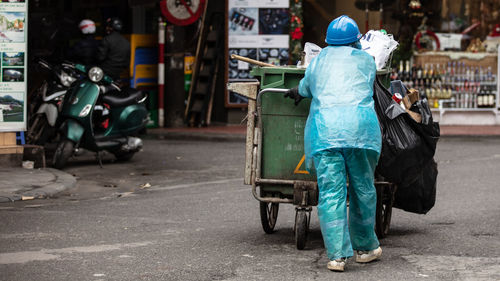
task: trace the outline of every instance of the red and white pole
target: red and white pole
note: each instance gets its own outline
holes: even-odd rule
[[[161,17],[159,18],[158,39],[158,48],[159,52],[158,59],[158,117],[159,127],[161,128],[165,126],[164,113],[164,94],[165,72],[165,56],[164,52],[165,42],[165,37],[166,21],[165,23]]]

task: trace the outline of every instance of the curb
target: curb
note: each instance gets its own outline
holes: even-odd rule
[[[235,134],[215,133],[211,133],[181,132],[147,132],[149,133],[143,137],[149,139],[163,139],[174,140],[197,141],[209,141],[232,142],[244,142],[246,139],[246,135],[242,134]]]
[[[50,197],[56,194],[71,188],[76,184],[76,180],[73,176],[69,174],[56,169],[50,168],[42,169],[54,175],[55,181],[48,183],[42,187],[27,191],[21,194],[14,194],[9,197],[0,197],[0,203],[4,203],[18,201],[24,198],[28,197],[31,199],[42,199]]]
[[[500,138],[500,135],[492,134],[444,134],[439,137],[441,138],[451,138],[449,139],[456,138],[465,138],[469,139],[474,138],[484,138],[491,139]]]

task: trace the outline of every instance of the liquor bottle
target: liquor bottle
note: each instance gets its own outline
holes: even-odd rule
[[[244,21],[239,24],[242,26],[242,30],[246,30],[246,28],[248,25],[249,18],[247,17],[246,17],[242,20]]]
[[[417,80],[417,69],[416,64],[413,64],[411,70],[411,79],[415,85],[415,80]]]
[[[403,71],[404,73],[404,67],[403,63],[404,64],[403,60],[400,60],[399,64],[398,73],[398,78],[399,80],[403,80],[404,78]]]
[[[477,107],[479,108],[483,108],[484,106],[484,87],[482,87],[484,86],[480,87],[479,93],[477,97]]]
[[[417,78],[419,81],[419,83],[422,78],[422,75],[423,73],[421,65],[419,65],[417,69]]]
[[[248,24],[248,30],[251,30],[252,29],[254,24],[254,20],[252,19],[251,19]]]
[[[456,62],[457,61],[453,61],[451,69],[451,76],[452,80],[451,78],[452,83],[454,83],[458,82],[457,64]]]
[[[407,59],[405,67],[404,76],[405,84],[410,84],[411,79],[410,66],[410,61],[408,60]]]
[[[391,81],[397,80],[398,78],[397,68],[393,68],[391,72],[391,76],[390,77]]]

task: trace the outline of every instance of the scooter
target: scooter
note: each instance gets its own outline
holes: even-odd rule
[[[78,82],[74,84],[64,97],[61,115],[61,139],[57,146],[52,163],[55,168],[61,169],[65,167],[67,160],[82,148],[96,153],[100,164],[102,166],[100,152],[105,151],[112,153],[120,161],[130,160],[143,146],[142,140],[135,136],[144,129],[148,121],[148,114],[144,102],[148,96],[144,93],[132,88],[120,89],[109,76],[105,75],[102,69],[98,67],[88,67],[77,64],[74,68],[86,76]]]
[[[69,63],[63,63],[54,66],[41,59],[37,62],[39,67],[47,72],[48,76],[35,91],[30,102],[30,117],[28,120],[28,130],[26,134],[26,143],[31,144],[43,145],[55,137],[57,132],[56,122],[60,112],[63,98],[66,92],[72,84],[78,79],[78,75],[75,71],[73,65]]]

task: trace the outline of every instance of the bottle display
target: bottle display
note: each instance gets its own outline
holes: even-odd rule
[[[427,98],[432,108],[492,108],[496,107],[497,88],[497,76],[493,72],[492,68],[456,61],[450,61],[445,64],[433,63],[428,63],[421,65],[412,65],[410,68],[410,61],[400,61],[398,68],[393,69],[391,76],[391,80],[401,80],[407,88],[414,88],[418,90],[421,96]]]

